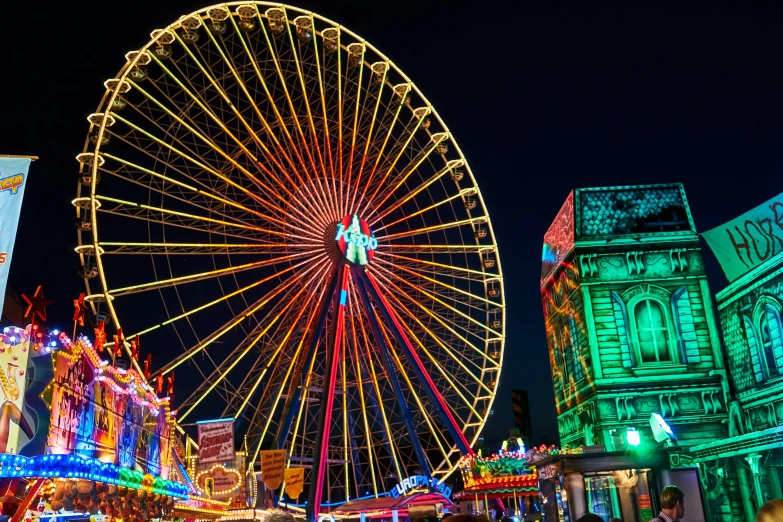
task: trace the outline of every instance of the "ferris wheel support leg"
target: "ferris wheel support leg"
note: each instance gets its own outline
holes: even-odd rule
[[[312,365],[312,361],[315,356],[318,343],[331,307],[331,302],[339,279],[340,271],[339,267],[334,272],[326,295],[329,298],[323,302],[318,321],[301,370],[298,376],[291,381],[296,383],[300,379],[303,372]],[[290,401],[285,407],[284,421],[281,429],[277,437],[276,446],[279,449],[283,449],[290,432],[293,421],[298,412],[301,405],[301,397],[305,384],[301,382],[301,385],[296,387]]]
[[[323,487],[327,471],[326,469],[334,403],[336,381],[340,359],[345,313],[345,305],[347,301],[349,268],[343,264],[339,270],[340,286],[334,297],[336,313],[332,331],[332,350],[327,349],[326,358],[326,373],[321,394],[319,420],[312,474],[307,507],[309,520],[315,522],[319,516],[323,491]]]
[[[358,292],[363,304],[368,317],[371,328],[379,346],[386,371],[393,388],[399,408],[407,429],[419,463],[428,481],[431,479],[431,471],[424,451],[418,437],[410,410],[407,407],[398,378],[393,365],[388,347],[383,336],[365,287],[365,283],[362,279],[360,274],[358,274],[357,281]]]
[[[474,453],[467,440],[459,427],[444,398],[438,391],[435,384],[397,319],[396,315],[386,300],[373,276],[366,269],[358,272],[359,276],[364,283],[366,288],[378,305],[377,309],[382,313],[396,339],[413,363],[413,367],[425,390],[461,453],[465,455],[470,455]]]

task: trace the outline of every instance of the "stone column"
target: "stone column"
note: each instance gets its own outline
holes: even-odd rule
[[[567,495],[567,500],[569,512],[571,520],[576,520],[585,514],[587,510],[585,484],[583,476],[579,473],[570,473],[565,475],[564,479],[564,483]]]
[[[749,455],[744,458],[749,464],[751,470],[753,483],[753,493],[758,507],[760,507],[764,504],[763,495],[760,478],[760,464],[761,454],[755,454]]]
[[[741,462],[737,462],[736,467],[745,515],[745,520],[751,521],[754,520],[755,512],[751,498],[752,493],[750,484],[750,480],[748,476],[748,471]]]
[[[771,490],[773,498],[778,499],[783,498],[783,488],[781,488],[779,473],[779,468],[776,466],[768,466],[767,469],[767,475]]]

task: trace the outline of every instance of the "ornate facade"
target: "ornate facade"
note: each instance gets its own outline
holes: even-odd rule
[[[759,506],[770,499],[783,498],[781,487],[783,463],[783,327],[780,320],[783,313],[783,253],[776,253],[751,269],[716,295],[726,351],[732,394],[729,404],[728,438],[719,442],[702,444],[692,448],[692,455],[714,482],[719,482],[729,468],[736,468],[745,519],[752,520]],[[774,235],[783,222],[779,219],[774,221],[776,227],[767,229]],[[757,219],[743,219],[744,227],[755,226]],[[755,245],[757,251],[764,248],[764,242]],[[730,231],[738,235],[733,226]],[[725,257],[718,258],[725,264]]]
[[[651,414],[660,413],[677,436],[681,454],[686,455],[690,446],[727,437],[729,386],[699,240],[681,184],[578,189],[571,193],[545,236],[541,285],[542,299],[562,446],[604,444],[609,452],[629,448],[628,430],[636,430],[642,445],[656,445],[650,425]],[[732,509],[742,509],[737,501],[733,507],[725,495],[731,491],[726,481],[707,507],[712,520],[731,520]]]

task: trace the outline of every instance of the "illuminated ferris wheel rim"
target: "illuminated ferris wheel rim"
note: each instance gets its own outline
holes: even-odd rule
[[[231,2],[201,9],[182,17],[162,30],[152,32],[152,39],[140,50],[126,54],[127,62],[116,79],[107,81],[108,88],[100,107],[111,107],[116,98],[122,92],[123,84],[130,86],[126,80],[129,73],[140,64],[146,65],[149,61],[149,50],[170,32],[181,27],[183,22],[195,16],[201,17],[214,8],[229,8],[253,5],[292,11],[302,16],[309,16],[311,21],[318,20],[357,40],[363,47],[372,51],[390,68],[405,80],[404,89],[415,92],[425,104],[426,115],[436,118],[443,130],[441,139],[449,138],[459,158],[448,163],[465,169],[471,181],[470,195],[479,200],[481,209],[486,209],[479,187],[467,162],[444,122],[426,98],[402,71],[382,53],[354,33],[328,19],[305,10],[270,2]],[[96,192],[96,180],[99,174],[101,145],[107,124],[113,117],[108,109],[105,113],[97,113],[90,116],[90,123],[97,127],[97,142],[93,148],[87,140],[83,160],[92,168],[92,179],[89,198],[82,197],[80,193],[74,204],[91,214],[92,227],[92,242],[84,243],[80,230],[78,252],[84,264],[84,254],[91,250],[95,256],[99,279],[104,292],[90,294],[87,299],[95,309],[96,302],[104,302],[116,327],[120,329],[120,322],[113,302],[115,298],[110,292],[102,260],[103,249],[99,240],[97,221],[97,211],[101,204]],[[505,300],[500,263],[489,214],[485,210],[482,216],[470,220],[470,227],[483,226],[488,229],[491,245],[485,245],[486,249],[492,251],[497,265],[497,275],[494,279],[501,293],[498,297],[500,310],[503,318],[499,335],[500,361],[504,350],[505,326]],[[378,237],[373,233],[357,235],[352,241],[345,241],[345,223],[342,238],[339,233],[339,223],[335,223],[338,227],[337,236],[332,239],[341,249],[356,247],[369,253],[365,262],[356,262],[356,266],[369,264],[375,251],[382,252],[391,246],[386,245],[382,236]],[[489,415],[484,415],[470,443],[475,444]],[[370,232],[370,226],[362,217],[372,218],[373,211],[367,213],[366,208],[361,217],[357,216],[366,227],[366,231]],[[339,40],[341,50],[347,50],[350,45]],[[495,398],[492,394],[487,411],[491,410]],[[344,249],[343,254],[350,263],[354,261]],[[258,18],[263,24],[264,16],[259,9]],[[375,65],[363,61],[364,67],[371,68]],[[286,16],[285,21],[290,26],[295,23]],[[85,279],[88,291],[91,284]],[[343,219],[352,218],[354,214],[350,214]],[[324,30],[313,33],[322,35]],[[452,465],[449,475],[456,468]],[[487,339],[485,350],[490,346]],[[496,374],[499,379],[500,368]],[[132,360],[139,370],[137,362]]]

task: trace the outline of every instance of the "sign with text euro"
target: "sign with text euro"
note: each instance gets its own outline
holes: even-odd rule
[[[221,463],[230,462],[235,460],[235,456],[233,424],[233,419],[220,419],[222,420],[201,422],[198,423],[198,444],[199,448],[198,457],[199,464]]]
[[[0,310],[3,304],[10,266],[24,193],[31,159],[27,158],[0,158]]]
[[[715,254],[729,281],[733,281],[754,268],[783,251],[783,194],[780,194],[728,223],[702,234]]]

